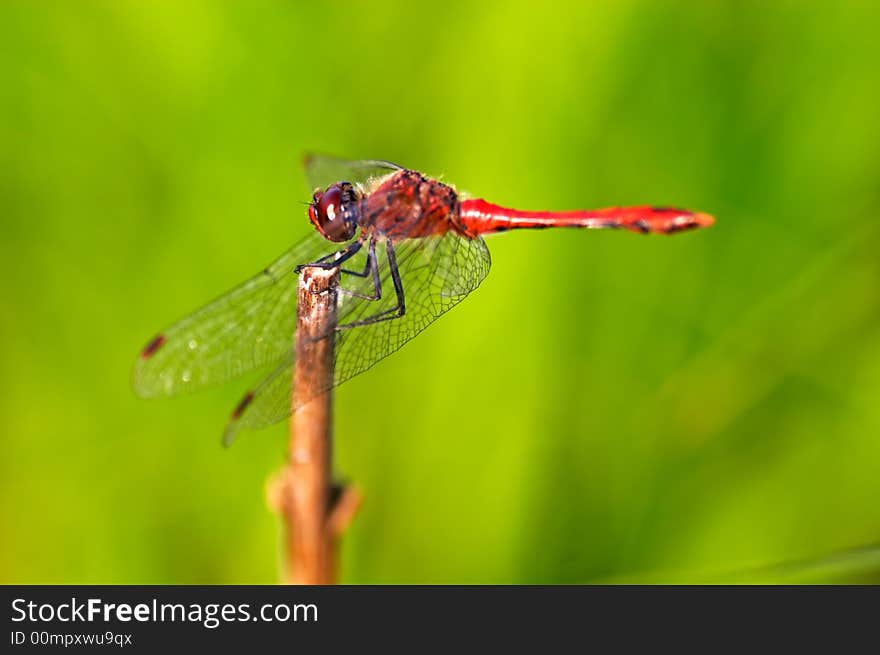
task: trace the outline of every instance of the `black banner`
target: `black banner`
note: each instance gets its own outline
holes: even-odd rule
[[[291,652],[396,645],[419,651],[428,646],[464,647],[477,639],[495,645],[571,646],[680,644],[691,640],[706,645],[725,643],[755,644],[776,636],[786,646],[805,639],[815,646],[823,636],[829,645],[839,646],[861,633],[873,635],[880,610],[880,587],[424,587],[353,587],[229,586],[207,587],[117,586],[11,586],[2,588],[7,621],[6,652],[70,648],[117,649],[127,652],[156,652],[160,649],[279,647]]]

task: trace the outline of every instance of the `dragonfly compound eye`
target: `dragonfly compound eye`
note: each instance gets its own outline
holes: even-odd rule
[[[342,182],[331,185],[323,192],[316,192],[313,196],[313,200],[309,207],[309,218],[319,232],[327,239],[334,242],[342,242],[350,240],[354,236],[357,225],[354,213],[356,199],[352,185],[346,182]]]

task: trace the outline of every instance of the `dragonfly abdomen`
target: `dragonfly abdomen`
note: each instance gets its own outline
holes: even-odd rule
[[[572,227],[592,229],[623,229],[643,233],[663,233],[668,234],[690,229],[711,226],[715,220],[709,215],[678,208],[645,206],[616,207],[594,210],[559,211],[555,212],[518,210],[502,207],[480,199],[468,199],[460,202],[459,219],[462,227],[469,236],[501,232],[512,229],[537,229],[555,227]]]

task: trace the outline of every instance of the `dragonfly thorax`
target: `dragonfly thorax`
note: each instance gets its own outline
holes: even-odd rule
[[[309,206],[309,218],[320,234],[332,242],[344,242],[353,238],[357,229],[357,215],[358,197],[354,188],[349,182],[339,182],[331,185],[323,192],[319,190],[313,194],[313,199]]]

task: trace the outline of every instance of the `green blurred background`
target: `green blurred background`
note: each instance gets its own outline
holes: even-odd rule
[[[0,244],[0,581],[30,583],[268,583],[278,580],[280,530],[265,501],[265,481],[285,460],[286,426],[247,434],[228,451],[218,445],[227,414],[251,380],[170,401],[140,401],[129,388],[130,368],[140,347],[155,331],[255,272],[310,229],[302,203],[310,198],[298,164],[304,150],[389,159],[445,178],[480,197],[522,208],[566,208],[645,203],[689,206],[718,216],[714,229],[670,238],[568,231],[510,233],[490,239],[494,268],[481,288],[406,348],[337,391],[337,469],[360,487],[367,499],[343,545],[342,581],[354,583],[568,583],[598,581],[711,581],[746,570],[748,580],[778,579],[773,562],[803,561],[880,539],[880,41],[875,37],[880,14],[867,3],[604,3],[217,3],[3,3],[0,13],[0,207],[3,229]],[[788,580],[880,581],[876,557],[843,557],[844,567],[787,573]]]

